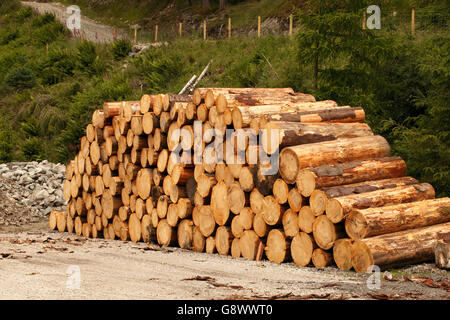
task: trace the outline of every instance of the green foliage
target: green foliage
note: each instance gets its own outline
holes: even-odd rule
[[[10,14],[22,8],[19,1],[15,0],[2,0],[0,3],[0,13],[1,15]]]
[[[76,67],[77,61],[75,55],[67,49],[57,49],[50,51],[48,57],[46,58],[41,66],[41,72],[40,76],[43,84],[48,85],[52,85],[58,83],[62,81],[67,77],[73,76]]]
[[[132,48],[132,46],[130,42],[126,40],[122,39],[115,41],[112,46],[112,50],[113,54],[115,60],[120,60],[128,55]]]
[[[91,42],[87,41],[82,41],[77,47],[77,68],[81,73],[89,75],[94,75],[102,73],[106,71],[106,67],[105,62],[101,59],[97,53],[97,49],[95,45]]]
[[[32,88],[36,83],[36,77],[31,69],[24,67],[19,66],[14,68],[6,75],[5,79],[5,83],[9,86],[14,89],[21,89]]]

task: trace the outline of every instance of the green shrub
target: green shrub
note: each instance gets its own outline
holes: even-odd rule
[[[42,15],[38,15],[33,18],[31,22],[31,26],[34,28],[42,27],[42,26],[56,22],[55,16],[54,15],[49,13],[46,13]]]
[[[122,39],[115,41],[112,46],[112,50],[114,59],[116,60],[120,60],[128,55],[132,48],[132,46],[130,42],[126,40]]]
[[[10,87],[14,89],[23,89],[30,88],[34,87],[36,83],[36,79],[35,75],[32,70],[26,67],[21,67],[21,66],[12,69],[5,77],[5,83]]]
[[[77,50],[77,68],[82,74],[95,75],[99,75],[106,71],[106,65],[104,61],[98,55],[96,47],[93,43],[88,41],[84,41],[78,45]]]
[[[62,81],[67,77],[73,76],[76,65],[76,58],[69,50],[57,49],[49,52],[48,56],[41,67],[40,77],[42,80],[42,84],[48,85],[52,85],[58,83]]]
[[[21,6],[19,1],[15,0],[2,0],[0,3],[0,14],[10,14],[18,10],[20,10]]]
[[[38,27],[34,30],[32,34],[33,42],[39,45],[44,45],[52,42],[63,37],[66,32],[63,25],[55,21]]]

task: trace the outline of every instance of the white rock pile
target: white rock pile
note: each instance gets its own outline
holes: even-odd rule
[[[14,200],[22,205],[29,207],[38,211],[41,215],[46,216],[53,210],[65,210],[66,203],[63,199],[62,185],[65,178],[65,166],[61,164],[54,164],[45,160],[41,162],[17,162],[0,164],[0,175],[3,179],[0,180],[0,187],[4,194],[12,200]]]

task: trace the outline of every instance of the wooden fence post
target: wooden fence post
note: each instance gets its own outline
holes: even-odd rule
[[[258,38],[260,38],[261,34],[261,18],[262,17],[258,16]]]
[[[179,25],[179,35],[181,38],[182,34],[182,22],[180,22]]]
[[[135,25],[134,32],[134,45],[138,44],[137,43],[137,28]]]
[[[156,25],[155,28],[155,42],[159,41],[158,40],[158,25]]]
[[[206,20],[204,20],[203,29],[203,37],[205,41],[206,39]]]
[[[229,17],[228,20],[228,39],[231,39],[231,17]]]
[[[116,41],[117,37],[117,30],[115,27],[113,30],[113,40]]]
[[[415,9],[412,9],[411,16],[411,31],[413,38],[415,35]]]
[[[290,18],[289,31],[289,35],[292,39],[293,29],[293,16],[291,13]]]
[[[362,29],[365,30],[366,28],[366,13],[364,10],[363,16]]]
[[[49,52],[49,45],[50,44],[46,43],[46,53],[48,56]]]

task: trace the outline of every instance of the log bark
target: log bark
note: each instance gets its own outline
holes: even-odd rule
[[[281,151],[280,156],[279,171],[284,180],[288,183],[294,183],[300,170],[309,167],[314,167],[326,164],[333,164],[373,158],[390,156],[390,147],[387,141],[382,136],[369,136],[367,137],[354,138],[308,144],[285,148]]]
[[[377,208],[372,208],[361,210],[354,210],[346,217],[345,226],[347,234],[353,239],[362,239],[384,234],[422,227],[448,222],[450,221],[450,198],[442,198],[436,199],[426,200],[403,204],[394,205]]]
[[[362,185],[355,185],[354,188],[363,187],[365,182],[371,181],[389,179],[403,177],[406,175],[406,164],[404,160],[399,157],[387,157],[383,158],[371,159],[366,160],[349,162],[330,165],[327,164],[308,169],[301,170],[298,175],[296,181],[298,190],[305,196],[310,196],[315,189],[323,189],[325,191],[334,186],[351,185],[357,183],[363,183]],[[337,188],[329,190],[331,192],[339,192]],[[347,186],[345,186],[342,193],[348,192]],[[329,197],[337,197],[334,195],[330,194]],[[355,193],[360,193],[363,191],[357,192],[356,188]],[[363,192],[374,191],[368,190]],[[375,187],[367,187],[371,189]]]
[[[399,178],[394,178],[378,180],[361,182],[347,185],[337,186],[325,188],[321,188],[329,198],[333,198],[355,194],[359,194],[383,189],[387,189],[410,185],[417,184],[419,183],[417,179],[410,177],[401,177]]]
[[[450,237],[450,222],[446,223],[393,233],[355,241],[352,247],[352,265],[356,272],[367,272],[369,267],[375,265],[379,266],[382,270],[412,264],[420,263],[434,260],[434,248],[436,240],[445,235]]]
[[[344,219],[353,209],[365,209],[373,207],[380,207],[384,206],[411,202],[429,199],[433,199],[435,196],[434,188],[428,183],[419,184],[396,187],[398,188],[383,189],[375,191],[329,199],[326,206],[326,216],[334,223],[338,223]]]
[[[334,140],[346,138],[352,138],[368,136],[374,136],[371,129],[366,123],[310,123],[288,122],[268,122],[262,129],[261,141],[263,149],[267,154],[271,154],[277,150],[286,147]]]
[[[290,112],[270,115],[266,116],[269,121],[279,121],[296,122],[311,123],[326,122],[330,123],[337,122],[341,123],[360,122],[364,122],[365,118],[365,113],[362,107],[340,107],[339,108],[310,111]]]

